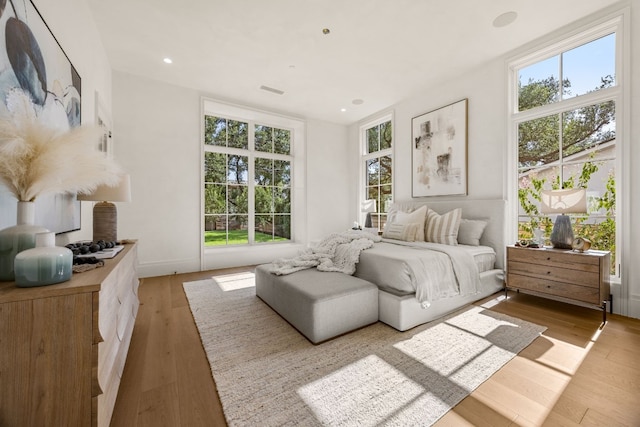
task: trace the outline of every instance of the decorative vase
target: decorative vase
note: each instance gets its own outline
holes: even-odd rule
[[[535,229],[533,229],[534,241],[536,243],[542,246],[544,245],[544,230],[537,228]]]
[[[19,252],[35,247],[35,237],[37,233],[48,232],[46,228],[34,225],[35,211],[35,203],[31,202],[19,201],[17,205],[17,225],[0,230],[0,281],[13,281],[15,277],[14,272],[14,259]]]
[[[17,287],[31,287],[49,285],[66,281],[70,279],[72,274],[73,256],[72,251],[67,248],[55,246],[55,234],[52,232],[36,233],[36,247],[31,249],[24,250],[16,255],[14,264],[15,270],[15,282]]]

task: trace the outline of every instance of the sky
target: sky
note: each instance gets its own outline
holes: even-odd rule
[[[539,80],[553,76],[557,79],[559,75],[559,64],[561,58],[563,65],[563,78],[571,80],[571,96],[583,95],[601,85],[601,77],[608,75],[615,76],[615,33],[598,39],[540,62],[524,68],[519,71],[520,80],[524,86],[530,79]]]

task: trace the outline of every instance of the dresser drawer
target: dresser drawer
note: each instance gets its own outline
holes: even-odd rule
[[[537,292],[571,299],[597,305],[601,305],[600,290],[598,287],[587,287],[549,280],[545,280],[533,277],[509,273],[507,276],[507,282],[508,286],[513,288],[533,291]]]
[[[609,269],[610,263],[610,252],[593,250],[585,252],[575,252],[571,250],[544,248],[544,249],[509,246],[507,250],[507,287],[550,297],[559,297],[579,303],[595,304],[604,310],[607,305],[603,302],[610,299]],[[605,322],[607,317],[602,315]]]
[[[584,253],[576,253],[569,251],[561,251],[550,249],[527,249],[508,247],[508,261],[519,261],[534,264],[539,264],[564,268],[567,269],[592,272],[597,273],[600,271],[600,257],[596,256],[591,256]]]
[[[560,267],[549,264],[547,265],[530,263],[519,261],[513,261],[509,258],[508,267],[508,271],[511,273],[534,277],[547,280],[546,279],[588,287],[599,288],[600,280],[600,276],[598,271],[593,272],[587,271],[570,269],[569,267]]]

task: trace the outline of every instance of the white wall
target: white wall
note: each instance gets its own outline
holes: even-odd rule
[[[307,189],[308,209],[307,216],[309,225],[308,238],[310,242],[320,240],[329,233],[348,229],[356,217],[349,217],[349,209],[354,199],[350,197],[349,191],[351,186],[348,177],[351,154],[347,152],[348,145],[347,138],[347,130],[345,126],[312,120],[308,120],[307,124],[308,134],[307,161],[308,168],[307,175]]]
[[[139,239],[140,276],[171,274],[175,272],[197,271],[200,267],[200,191],[200,94],[196,91],[166,84],[119,72],[113,72],[113,109],[115,153],[116,160],[131,174],[132,203],[118,203],[118,237]]]
[[[412,118],[465,98],[469,99],[468,108],[468,196],[436,197],[440,200],[460,198],[478,199],[493,198],[504,198],[503,181],[507,132],[506,127],[506,106],[499,100],[506,99],[505,71],[504,62],[497,59],[470,73],[435,87],[391,107],[394,113],[394,201],[411,200],[412,165],[411,152],[411,122]],[[351,178],[354,182],[356,195],[359,178],[358,160],[358,129],[361,124],[354,124],[349,128],[352,168]],[[352,202],[352,215],[356,215],[358,206]],[[372,116],[360,122],[366,122],[376,116]]]
[[[306,183],[307,187],[306,230],[295,244],[260,245],[255,247],[239,246],[210,250],[204,255],[205,263],[201,264],[200,208],[201,110],[201,92],[115,71],[113,75],[113,95],[115,154],[117,159],[132,176],[132,202],[118,204],[120,238],[135,238],[139,240],[140,275],[144,277],[209,269],[263,263],[278,257],[293,256],[306,244],[309,238],[316,239],[331,231],[345,228],[349,223],[347,189],[346,127],[313,120],[307,122],[306,138],[307,142]]]
[[[637,188],[640,184],[640,170],[637,166],[640,161],[640,4],[634,0],[631,4],[630,26],[631,56],[631,62],[628,70],[631,83],[631,90],[629,102],[630,110],[628,115],[629,121],[628,131],[630,144],[625,154],[629,156],[628,164],[630,165],[628,186],[624,190],[624,194],[630,196],[627,208],[622,209],[628,209],[629,226],[628,230],[623,230],[625,254],[623,276],[626,282],[629,294],[627,310],[626,314],[632,317],[640,318],[640,264],[638,260],[640,256],[640,192]]]

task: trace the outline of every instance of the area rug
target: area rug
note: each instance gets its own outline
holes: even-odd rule
[[[312,344],[256,296],[250,272],[187,283],[183,285],[211,367],[227,422],[231,426],[379,426],[432,425],[542,333],[546,328],[476,306],[469,306],[440,320],[401,333],[381,322],[317,345]]]

